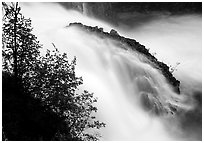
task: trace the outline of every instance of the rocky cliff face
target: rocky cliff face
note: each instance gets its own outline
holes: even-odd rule
[[[101,20],[107,21],[111,23],[117,24],[116,21],[116,14],[114,10],[114,8],[112,4],[113,3],[107,3],[109,2],[103,3],[89,2],[91,3],[84,3],[84,8],[85,14],[91,17],[99,18]]]
[[[98,18],[98,19],[102,20],[115,24],[117,24],[116,15],[117,15],[115,10],[114,12],[114,8],[111,2],[59,2],[60,5],[67,9],[73,9],[80,12],[85,15],[89,16],[90,17]]]
[[[126,44],[133,50],[145,55],[145,57],[147,57],[151,63],[155,68],[160,70],[162,74],[166,77],[167,81],[173,86],[175,92],[180,93],[180,87],[179,89],[180,83],[181,82],[177,80],[170,71],[168,66],[164,63],[157,60],[154,56],[150,54],[148,49],[144,48],[146,47],[140,44],[140,43],[133,39],[126,38],[122,36],[119,35],[116,31],[112,29],[110,32],[111,33],[105,32],[104,33],[103,28],[98,28],[98,26],[94,27],[84,25],[80,23],[70,23],[69,26],[77,26],[82,28],[88,31],[89,32],[96,32],[96,33],[111,39],[120,41],[121,43]]]
[[[140,20],[141,21],[146,22],[150,20],[155,17],[159,16],[162,14],[168,15],[193,14],[202,14],[202,3],[200,2],[60,2],[59,4],[68,9],[73,9],[78,11],[91,17],[94,17],[108,22],[116,25],[120,23],[128,24],[127,23],[127,21],[131,21],[134,19]]]

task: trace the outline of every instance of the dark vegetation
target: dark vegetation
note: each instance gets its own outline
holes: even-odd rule
[[[47,53],[44,57],[40,55],[39,49],[43,47],[37,40],[36,36],[32,34],[31,20],[24,17],[20,12],[20,8],[17,3],[12,3],[9,5],[5,3],[2,3],[4,12],[3,18],[2,45],[2,127],[2,140],[8,140],[12,141],[21,140],[68,140],[72,141],[91,140],[98,140],[100,136],[99,134],[86,133],[85,130],[89,128],[94,128],[99,129],[105,126],[105,124],[98,121],[94,115],[94,112],[97,112],[97,108],[93,104],[98,101],[93,97],[93,93],[86,91],[78,94],[78,86],[84,83],[83,82],[82,78],[75,75],[76,57],[71,61],[69,61],[65,53],[60,53],[54,45],[53,51],[47,50]],[[127,45],[133,50],[145,55],[152,63],[151,63],[154,67],[159,69],[178,94],[180,92],[179,87],[180,83],[172,74],[172,67],[169,68],[167,65],[159,61],[142,45],[133,39],[126,38],[119,35],[114,29],[110,33],[104,32],[102,28],[86,26],[80,23],[74,23],[70,25],[82,27],[90,32],[95,32],[110,38],[114,40],[118,40]],[[190,122],[199,126],[202,122],[201,120],[202,110],[188,112],[185,114],[181,114],[181,118],[186,120],[182,125],[184,129],[188,128],[187,124]],[[199,108],[201,105],[201,93],[197,93],[194,100],[198,102]],[[153,104],[149,102],[146,103],[148,108],[152,109]],[[200,7],[200,3],[195,3],[193,7]],[[178,11],[183,8],[176,5]],[[164,109],[155,108],[155,112]],[[199,8],[194,11],[199,13]],[[125,3],[120,3],[121,6]],[[113,4],[118,5],[118,3]]]
[[[2,120],[3,124],[3,129],[5,136],[6,139],[15,141],[20,140],[49,140],[54,139],[55,134],[59,127],[64,125],[63,119],[58,116],[48,108],[50,107],[42,106],[42,102],[40,100],[36,99],[25,93],[22,89],[22,87],[16,88],[14,77],[8,73],[4,72],[3,75],[2,83],[3,87],[2,90],[3,96],[2,98],[3,110],[2,112],[3,116]]]
[[[21,9],[17,3],[5,4],[7,3],[2,3],[3,7],[3,12],[2,53],[2,136],[2,140],[9,140],[14,141],[25,140],[29,141],[36,140],[72,140],[76,141],[85,140],[98,140],[100,136],[98,133],[90,133],[86,132],[86,129],[91,128],[99,129],[106,125],[102,122],[98,121],[94,116],[94,112],[97,112],[97,108],[93,104],[98,101],[93,97],[93,93],[89,93],[88,91],[83,91],[82,93],[78,93],[78,86],[84,83],[83,82],[82,78],[75,75],[76,57],[70,62],[65,53],[60,53],[54,45],[53,51],[47,50],[46,56],[41,56],[39,50],[42,46],[37,40],[36,36],[32,34],[31,20],[24,17],[20,12]]]

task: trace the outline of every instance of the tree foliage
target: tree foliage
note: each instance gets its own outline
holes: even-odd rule
[[[84,83],[83,82],[82,77],[77,77],[75,73],[76,57],[70,62],[68,61],[67,54],[59,52],[55,46],[53,51],[47,50],[45,57],[40,55],[39,49],[42,47],[37,40],[36,36],[32,34],[31,20],[24,17],[20,12],[21,9],[18,5],[18,3],[11,3],[11,5],[7,5],[6,3],[2,3],[4,8],[3,27],[2,41],[3,45],[2,51],[3,63],[3,70],[8,73],[11,73],[18,81],[16,86],[21,88],[19,95],[21,94],[29,96],[41,102],[42,110],[49,110],[62,120],[54,134],[49,140],[98,140],[100,135],[86,131],[91,128],[99,129],[106,126],[103,122],[98,121],[94,115],[94,112],[97,112],[97,108],[94,105],[97,99],[93,97],[93,93],[90,93],[86,90],[79,94],[78,86]],[[4,128],[6,135],[9,129],[9,125]],[[8,87],[3,86],[4,90],[2,91],[8,91]],[[3,98],[7,98],[5,95]],[[39,116],[43,116],[40,113]]]
[[[2,40],[3,45],[2,49],[3,65],[3,70],[6,70],[12,72],[16,75],[15,76],[19,78],[23,76],[23,74],[27,71],[34,70],[32,69],[36,64],[37,59],[39,56],[39,48],[41,48],[41,46],[37,40],[37,38],[33,33],[32,35],[31,19],[28,19],[23,16],[20,12],[21,9],[18,5],[18,3],[11,3],[11,5],[7,5],[6,3],[2,3],[4,8],[3,25],[2,30],[3,28],[2,36],[3,42]]]
[[[40,60],[41,62],[38,64],[36,72],[32,75],[28,77],[28,82],[25,83],[29,89],[29,92],[36,98],[40,98],[44,104],[49,105],[50,109],[55,112],[58,116],[63,117],[66,121],[66,127],[69,132],[63,132],[59,131],[57,135],[61,140],[67,140],[67,134],[71,134],[72,138],[76,138],[79,140],[98,140],[97,136],[86,133],[86,129],[90,128],[94,128],[98,129],[105,126],[105,124],[96,120],[94,116],[93,117],[93,112],[97,112],[97,108],[93,104],[98,100],[93,97],[93,93],[89,93],[86,89],[82,94],[77,93],[79,84],[80,86],[83,82],[82,77],[76,77],[75,71],[76,59],[75,57],[71,62],[68,61],[67,54],[63,53],[62,55],[56,48],[53,51],[47,50],[45,57],[41,57]]]

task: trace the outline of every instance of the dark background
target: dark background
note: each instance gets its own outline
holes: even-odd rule
[[[139,21],[141,20],[145,22],[150,20],[161,15],[177,15],[196,14],[201,15],[202,13],[202,2],[91,2],[87,3],[73,2],[69,3],[65,2],[60,2],[59,4],[67,9],[74,9],[79,11],[83,13],[86,11],[87,16],[95,17],[113,24],[123,23],[127,24],[127,20],[128,21],[131,20],[136,19]]]

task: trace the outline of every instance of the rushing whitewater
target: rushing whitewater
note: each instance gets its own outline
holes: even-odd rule
[[[44,46],[44,50],[48,48],[52,50],[52,42],[62,52],[68,53],[70,60],[75,56],[77,57],[77,61],[76,72],[78,76],[82,76],[84,83],[79,90],[87,89],[89,91],[94,93],[94,96],[98,98],[97,107],[98,107],[97,118],[106,123],[106,127],[100,130],[101,140],[178,140],[191,139],[190,135],[188,139],[182,132],[179,121],[176,116],[173,109],[176,109],[180,111],[188,111],[194,108],[193,104],[186,104],[187,97],[181,94],[181,95],[176,94],[158,69],[153,68],[151,64],[147,64],[148,59],[140,53],[131,51],[125,44],[121,44],[120,41],[115,41],[99,35],[87,32],[85,30],[75,27],[65,27],[71,22],[81,22],[87,25],[103,27],[108,32],[113,26],[107,24],[100,21],[88,18],[75,11],[67,11],[57,5],[51,4],[22,4],[22,10],[25,14],[26,17],[32,17],[34,29],[36,35]]]

